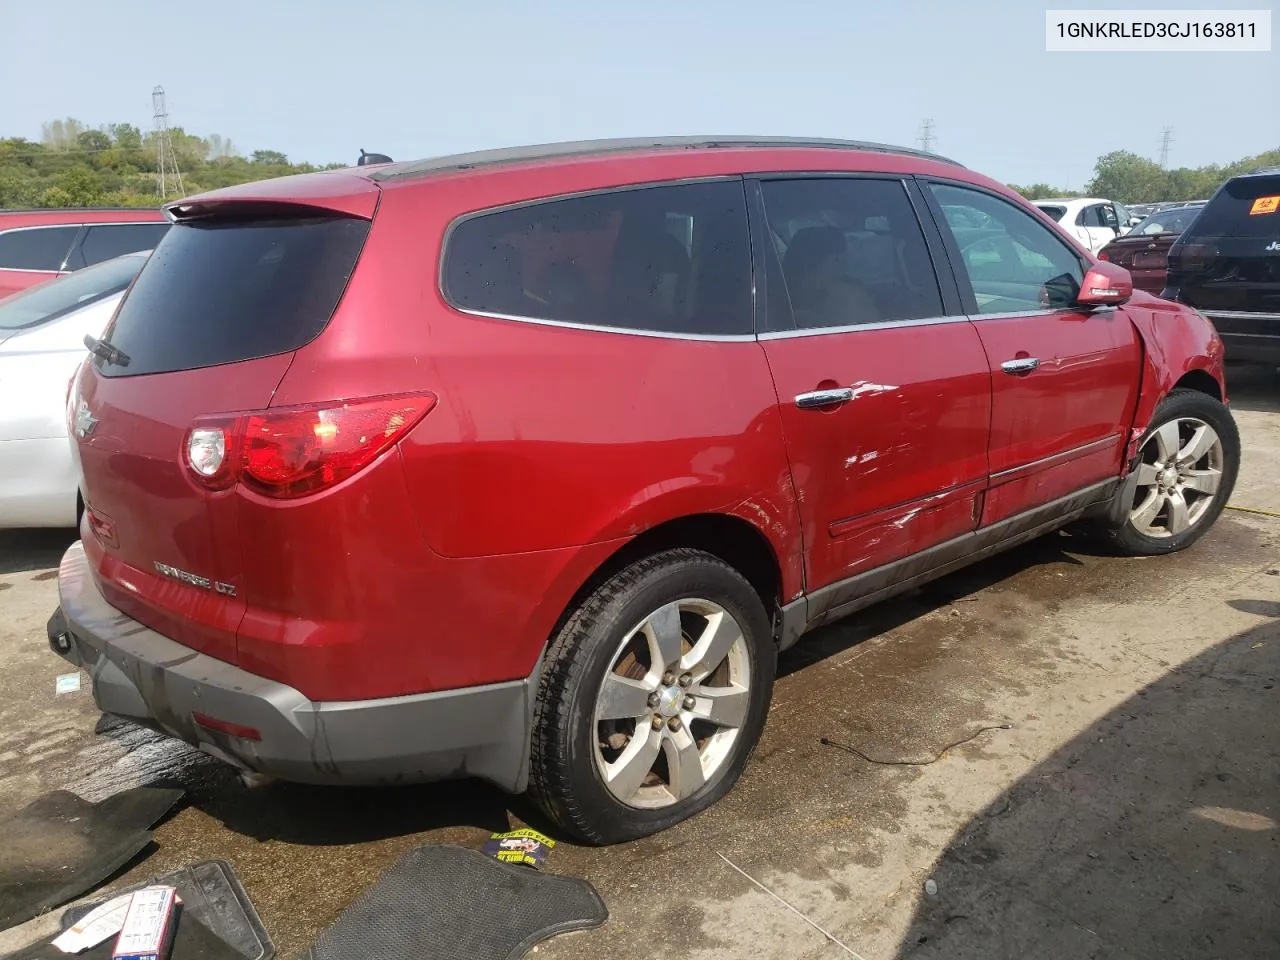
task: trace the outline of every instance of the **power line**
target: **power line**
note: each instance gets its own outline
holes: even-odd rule
[[[182,196],[185,192],[170,133],[165,93],[162,86],[157,85],[153,90],[153,119],[157,145],[158,165],[157,192],[162,201],[168,198],[168,189],[171,185],[176,188],[177,195]]]
[[[1162,170],[1167,169],[1168,163],[1169,148],[1173,141],[1173,127],[1166,127],[1162,130],[1160,159],[1159,164]]]
[[[931,152],[935,138],[934,131],[934,119],[928,118],[921,123],[921,131],[918,139],[920,144],[921,150],[925,152]]]

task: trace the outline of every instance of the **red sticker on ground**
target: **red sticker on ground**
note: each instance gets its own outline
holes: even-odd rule
[[[1280,207],[1280,195],[1260,197],[1254,200],[1250,210],[1250,215],[1258,215],[1275,213]]]

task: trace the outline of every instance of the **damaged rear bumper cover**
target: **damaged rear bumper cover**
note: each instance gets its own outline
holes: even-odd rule
[[[145,723],[236,766],[286,780],[309,783],[374,784],[429,781],[468,776],[480,778],[517,793],[526,786],[532,689],[528,680],[416,695],[358,701],[313,702],[292,687],[251,673],[178,644],[113,608],[101,594],[79,541],[65,553],[59,569],[59,593],[63,623],[50,619],[50,649],[90,673],[95,700],[102,711]],[[256,732],[257,738],[235,736],[196,724],[194,713]]]

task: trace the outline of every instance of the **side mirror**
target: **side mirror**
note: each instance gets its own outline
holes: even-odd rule
[[[1077,305],[1088,307],[1123,304],[1131,299],[1133,292],[1133,283],[1129,271],[1110,262],[1100,261],[1091,266],[1085,274],[1081,288],[1076,300]]]

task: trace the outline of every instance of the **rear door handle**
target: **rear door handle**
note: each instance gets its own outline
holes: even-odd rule
[[[1039,358],[1020,358],[1004,361],[1001,365],[1002,369],[1006,374],[1015,375],[1021,375],[1029,373],[1037,369],[1040,363]]]
[[[815,409],[824,408],[849,402],[855,397],[853,388],[846,387],[814,391],[797,395],[794,399],[796,406],[801,409]]]

